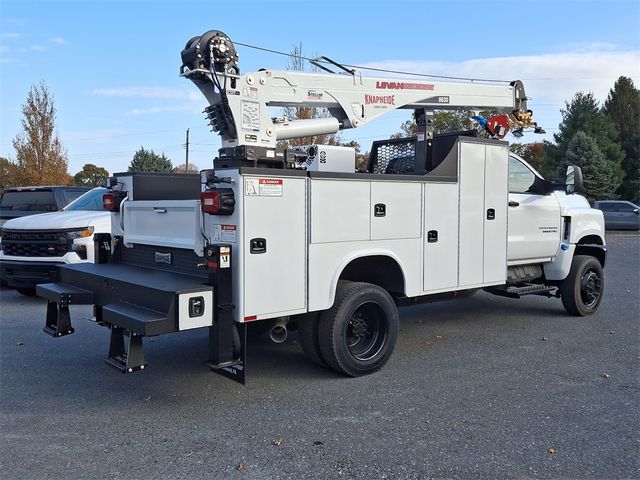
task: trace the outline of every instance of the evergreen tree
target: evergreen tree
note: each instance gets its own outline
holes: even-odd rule
[[[603,112],[612,119],[618,129],[621,140],[636,134],[640,134],[640,90],[634,87],[633,80],[627,77],[621,76],[615,83],[608,96],[604,104]]]
[[[147,150],[142,147],[139,150],[135,152],[133,159],[128,167],[128,171],[133,172],[165,172],[170,173],[173,169],[172,161],[163,154],[161,155],[156,154],[153,150]]]
[[[23,118],[21,122],[23,130],[13,140],[13,146],[16,151],[17,183],[24,185],[65,185],[71,183],[71,179],[67,171],[67,154],[55,131],[55,123],[56,111],[53,98],[43,82],[38,85],[34,85],[30,88],[26,101],[22,107]]]
[[[584,177],[585,195],[589,201],[616,198],[615,193],[620,181],[610,167],[610,163],[598,146],[596,141],[581,131],[577,131],[568,143],[565,157],[566,159],[566,164],[572,164],[581,167]]]
[[[559,166],[566,164],[566,155],[569,144],[577,132],[581,131],[594,140],[608,164],[608,170],[620,185],[624,174],[621,165],[624,155],[619,142],[619,134],[613,121],[602,113],[593,94],[589,93],[577,92],[570,102],[566,102],[566,109],[561,111],[562,121],[559,126],[559,132],[554,135],[555,144],[545,143],[545,173],[557,171]]]
[[[616,125],[620,134],[620,143],[625,155],[622,165],[625,174],[623,182],[618,189],[618,193],[622,198],[636,202],[640,201],[640,90],[635,87],[633,82],[630,78],[622,76],[616,81],[605,102],[603,111]]]

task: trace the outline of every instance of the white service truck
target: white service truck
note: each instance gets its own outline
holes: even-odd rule
[[[535,128],[521,81],[504,84],[421,82],[366,78],[341,66],[343,74],[263,70],[240,75],[234,44],[220,31],[210,31],[189,41],[182,53],[181,75],[197,84],[210,104],[206,111],[214,130],[222,136],[222,146],[212,168],[199,176],[139,173],[114,174],[103,206],[112,212],[112,239],[96,237],[99,263],[59,267],[56,282],[38,286],[38,294],[49,300],[45,331],[56,337],[72,333],[69,305],[93,304],[97,322],[112,330],[107,362],[126,373],[145,368],[142,337],[206,327],[209,332],[209,367],[224,375],[244,383],[246,368],[247,325],[263,321],[275,341],[286,339],[287,329],[296,326],[304,353],[311,360],[353,377],[381,369],[393,352],[398,332],[398,306],[467,294],[479,289],[515,298],[530,294],[561,298],[567,313],[586,316],[596,311],[603,297],[605,253],[603,215],[578,194],[583,180],[579,168],[568,167],[567,182],[560,185],[545,180],[521,158],[509,153],[508,144],[501,140],[509,130]],[[417,137],[374,142],[366,171],[356,171],[354,149],[318,144],[278,151],[276,141],[359,127],[380,115],[399,108],[413,109],[418,127]],[[434,109],[463,109],[505,112],[482,122],[485,129],[433,136],[431,121]],[[328,118],[295,121],[271,116],[267,107],[318,106],[329,110]]]

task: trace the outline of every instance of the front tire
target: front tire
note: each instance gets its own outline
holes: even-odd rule
[[[598,260],[593,257],[585,255],[575,255],[572,261],[570,272],[566,279],[561,282],[560,286],[560,290],[562,302],[565,309],[569,314],[577,316],[587,316],[593,314],[598,308],[602,300],[604,291],[604,276],[601,264]]]
[[[329,367],[338,372],[354,377],[373,373],[384,366],[393,352],[397,338],[399,321],[397,308],[391,296],[379,286],[358,282],[339,282],[333,307],[321,314],[318,326],[318,338],[322,357]]]

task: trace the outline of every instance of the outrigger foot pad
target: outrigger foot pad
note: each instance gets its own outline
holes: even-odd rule
[[[144,370],[147,365],[144,360],[144,354],[142,336],[137,334],[112,325],[111,330],[109,353],[108,357],[105,362],[123,373],[130,373],[141,370]],[[127,337],[126,342],[126,349],[125,346],[125,336]]]
[[[59,303],[49,300],[47,305],[46,322],[45,326],[43,329],[44,332],[54,337],[62,337],[74,333],[74,328],[72,328],[69,309],[67,305]]]

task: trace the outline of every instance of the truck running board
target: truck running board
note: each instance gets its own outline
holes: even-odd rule
[[[486,291],[494,295],[517,299],[527,295],[537,295],[560,298],[560,293],[558,287],[538,284],[526,284],[519,286],[512,286],[490,287],[483,289]]]

